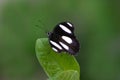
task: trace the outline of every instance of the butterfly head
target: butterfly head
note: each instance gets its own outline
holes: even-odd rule
[[[52,33],[53,32],[47,32],[48,37],[50,37]]]

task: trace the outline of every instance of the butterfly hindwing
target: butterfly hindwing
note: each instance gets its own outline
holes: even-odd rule
[[[65,51],[73,55],[77,53],[79,50],[79,43],[75,37],[74,35],[74,37],[62,36],[63,37],[59,37],[61,38],[59,42],[60,43],[64,50]]]
[[[53,31],[53,33],[52,31],[49,35],[49,41],[51,46],[53,50],[59,53],[63,51],[67,52],[73,55],[75,55],[79,50],[79,43],[74,34],[74,26],[69,22],[63,22],[61,23],[60,23],[57,25],[56,26]]]
[[[56,52],[60,52],[64,50],[63,49],[59,43],[59,40],[60,36],[52,32],[51,33],[49,36],[49,41],[52,48],[57,50],[56,51]],[[55,51],[56,50],[54,50],[54,51]]]

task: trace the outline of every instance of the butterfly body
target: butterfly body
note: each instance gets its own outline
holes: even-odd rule
[[[51,46],[54,51],[59,53],[62,52],[67,52],[73,55],[74,55],[79,51],[79,47],[80,47],[79,43],[74,34],[74,26],[69,22],[63,22],[61,23],[60,23],[57,25],[56,26],[53,30],[53,31],[48,33],[49,38],[49,42]]]

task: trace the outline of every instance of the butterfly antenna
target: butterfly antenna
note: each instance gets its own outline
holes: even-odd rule
[[[38,22],[42,24],[42,26],[38,25],[35,25],[36,27],[43,31],[44,31],[47,35],[48,31],[45,27],[44,28],[45,24],[43,24],[41,20],[38,20]]]
[[[37,21],[42,24],[42,28],[44,28],[47,33],[49,31],[45,28],[47,27],[43,27],[46,25],[40,20]]]

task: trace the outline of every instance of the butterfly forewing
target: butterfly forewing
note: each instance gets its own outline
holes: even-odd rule
[[[70,36],[74,35],[74,28],[72,24],[70,23],[68,22],[61,22],[63,23],[59,23],[58,26],[57,24],[53,31],[55,33],[62,36],[63,35]],[[69,27],[70,24],[72,25],[70,26]],[[69,23],[69,25],[67,24]]]
[[[52,31],[49,35],[49,41],[51,46],[54,51],[59,53],[63,51],[67,52],[73,55],[75,55],[79,50],[79,43],[74,34],[74,26],[69,22],[63,22],[61,23],[60,23],[57,25],[56,26],[53,31],[53,33]]]

